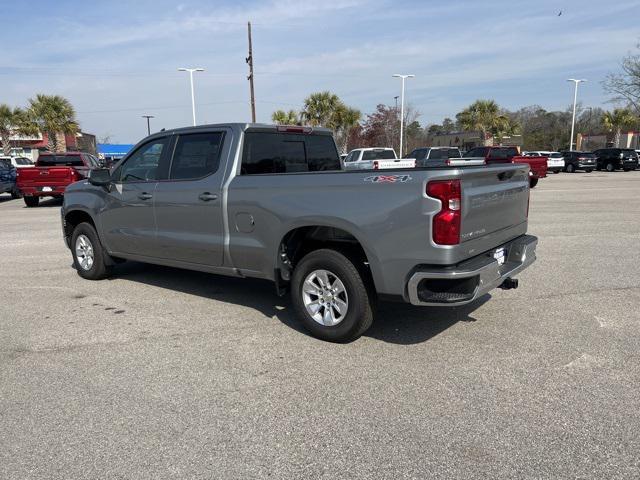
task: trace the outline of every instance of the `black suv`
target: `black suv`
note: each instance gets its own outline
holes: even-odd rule
[[[604,169],[610,172],[612,172],[617,169],[622,169],[625,171],[633,170],[638,168],[638,156],[634,149],[612,148],[606,148],[597,150],[593,152],[597,158],[596,170],[600,170]]]
[[[583,170],[590,174],[596,167],[596,155],[590,152],[574,151],[566,151],[562,152],[565,164],[564,171],[570,173],[572,173],[578,170]]]

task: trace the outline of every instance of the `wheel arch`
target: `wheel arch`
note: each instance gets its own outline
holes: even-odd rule
[[[295,265],[303,256],[315,250],[330,248],[340,251],[356,261],[361,267],[368,268],[377,291],[382,289],[382,278],[379,261],[374,249],[367,241],[363,241],[364,235],[353,225],[348,225],[343,222],[316,221],[301,222],[284,229],[280,235],[274,255],[275,259],[276,282],[283,280],[288,281]]]

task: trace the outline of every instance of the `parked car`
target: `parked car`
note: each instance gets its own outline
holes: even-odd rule
[[[34,162],[29,159],[25,157],[5,156],[0,156],[0,160],[6,160],[10,161],[12,165],[16,168],[22,168],[34,166]]]
[[[612,148],[597,149],[593,152],[596,157],[596,169],[601,170],[603,169],[609,172],[612,172],[618,169],[629,171],[638,168],[638,156],[634,149]]]
[[[101,167],[97,158],[90,154],[79,152],[68,152],[66,153],[40,153],[34,167],[20,169],[17,175],[17,186],[24,198],[25,204],[29,207],[38,206],[41,197],[63,197],[67,185],[87,177],[89,170]]]
[[[477,166],[486,164],[485,159],[469,158],[462,158],[460,150],[456,147],[420,147],[407,154],[405,158],[415,158],[417,167],[423,168],[428,167],[457,166]]]
[[[487,165],[502,163],[520,163],[529,165],[530,169],[529,173],[530,187],[534,188],[537,184],[540,178],[546,177],[547,171],[547,158],[542,156],[524,156],[520,155],[516,147],[476,147],[465,153],[464,158],[477,158],[481,157],[485,159]]]
[[[372,148],[360,148],[352,150],[343,161],[344,168],[348,170],[352,170],[373,169],[374,161],[387,160],[398,160],[394,149],[382,147],[374,147]]]
[[[294,310],[306,328],[317,337],[332,341],[349,341],[361,335],[372,323],[376,296],[419,305],[457,306],[469,303],[497,287],[517,288],[517,280],[511,278],[534,262],[537,238],[526,234],[529,197],[527,165],[495,164],[490,166],[403,170],[342,172],[331,130],[249,124],[224,124],[199,126],[159,132],[143,140],[112,169],[91,170],[88,180],[68,186],[61,211],[64,237],[79,276],[92,280],[106,277],[114,264],[122,258],[238,277],[255,277],[273,281],[280,296],[291,291]]]
[[[19,198],[20,194],[17,188],[16,183],[16,168],[11,164],[10,160],[4,158],[0,158],[0,194],[5,193],[11,194],[12,198]]]
[[[559,173],[564,170],[565,164],[564,158],[561,152],[557,152],[549,151],[529,151],[527,152],[523,152],[523,156],[530,157],[537,157],[542,156],[547,158],[547,170],[552,172],[555,174]]]
[[[564,172],[573,173],[579,170],[583,170],[590,174],[596,167],[596,155],[590,152],[576,151],[564,151],[562,154],[564,158],[565,165]]]

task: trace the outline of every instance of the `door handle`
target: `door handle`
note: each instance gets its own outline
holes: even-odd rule
[[[152,198],[152,194],[146,193],[148,192],[143,192],[138,195],[138,198],[142,200],[148,200]]]
[[[199,199],[203,201],[208,201],[215,200],[219,197],[215,194],[212,194],[208,192],[205,192],[199,195]]]

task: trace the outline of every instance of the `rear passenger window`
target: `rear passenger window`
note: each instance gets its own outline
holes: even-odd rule
[[[179,136],[175,147],[171,165],[169,178],[173,180],[181,180],[198,179],[209,175],[216,172],[219,168],[220,156],[223,138],[223,132],[211,132],[207,133],[202,133],[182,135]]]
[[[340,170],[340,160],[332,137],[321,135],[304,135],[261,132],[247,132],[245,136],[241,173],[246,174],[292,173],[299,172],[333,170]]]

